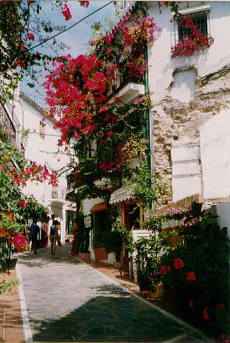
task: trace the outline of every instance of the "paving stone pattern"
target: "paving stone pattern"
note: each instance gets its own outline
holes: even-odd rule
[[[199,343],[208,342],[200,333],[154,308],[149,304],[134,296],[115,282],[89,266],[70,256],[71,245],[67,244],[61,247],[57,247],[55,256],[51,256],[49,248],[40,249],[38,255],[21,254],[18,261],[28,313],[31,328],[34,342],[72,342],[76,341],[83,342],[166,342],[170,341],[183,343],[193,342]]]

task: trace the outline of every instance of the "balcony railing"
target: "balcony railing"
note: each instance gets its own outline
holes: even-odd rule
[[[120,98],[122,102],[126,103],[130,103],[131,102],[136,98],[140,96],[145,94],[144,82],[143,77],[139,79],[132,77],[129,75],[124,75],[117,72],[116,78],[113,80],[110,88],[107,94],[107,95],[110,101],[115,96]]]
[[[65,201],[66,192],[66,188],[63,186],[53,186],[51,192],[51,199],[54,201],[61,201],[61,202]]]

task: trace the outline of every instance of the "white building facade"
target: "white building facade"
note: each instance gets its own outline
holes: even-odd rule
[[[153,16],[157,25],[162,28],[162,33],[153,45],[148,46],[148,67],[149,89],[151,95],[152,105],[150,120],[151,120],[152,154],[152,167],[155,173],[165,177],[170,181],[173,193],[171,200],[175,203],[189,197],[196,195],[209,206],[218,204],[219,209],[222,203],[230,202],[230,162],[229,145],[230,133],[229,129],[230,117],[230,100],[229,96],[230,84],[229,80],[230,54],[230,39],[228,32],[230,25],[230,3],[217,1],[209,2],[179,2],[179,12],[184,16],[190,16],[198,25],[205,36],[213,36],[214,42],[208,49],[195,52],[191,57],[171,57],[171,48],[178,42],[179,28],[170,9],[157,2],[147,2],[149,16]]]
[[[129,103],[146,93],[146,84],[151,98],[152,106],[149,111],[151,163],[153,174],[158,175],[166,179],[172,190],[172,196],[168,198],[168,204],[174,204],[179,202],[186,205],[194,201],[203,201],[206,207],[213,206],[216,212],[220,216],[218,220],[221,227],[226,226],[230,229],[230,217],[227,213],[229,208],[230,198],[230,158],[229,147],[230,133],[229,129],[230,117],[230,38],[228,31],[230,24],[230,3],[215,1],[211,2],[183,1],[179,3],[179,11],[181,15],[191,17],[200,29],[204,36],[212,36],[214,40],[213,44],[205,50],[197,51],[189,57],[172,57],[171,50],[178,42],[181,34],[173,12],[161,2],[153,1],[146,1],[142,3],[146,16],[153,17],[156,25],[163,30],[154,43],[148,45],[148,71],[145,84],[134,84],[130,82],[124,86],[118,84],[119,92],[115,95],[122,98],[122,102]],[[129,215],[132,198],[127,190],[122,189],[112,194],[111,203],[120,204],[122,211],[122,221],[130,229]],[[91,214],[94,221],[103,214],[103,204],[101,199],[84,201],[84,215]],[[91,222],[90,258],[97,258],[93,240],[95,223]],[[99,258],[110,263],[114,262],[111,254],[107,255],[102,253]]]
[[[44,109],[39,106],[26,95],[24,93],[20,93],[19,101],[15,101],[15,113],[20,124],[20,130],[25,151],[25,158],[31,161],[35,161],[38,165],[46,166],[50,172],[59,174],[61,169],[66,167],[69,162],[69,158],[63,148],[58,148],[58,141],[60,137],[59,131],[53,128],[53,123],[48,119],[44,120]],[[64,242],[66,238],[73,236],[73,217],[74,209],[70,203],[66,201],[67,185],[66,171],[57,178],[58,182],[58,186],[52,186],[46,181],[42,183],[28,182],[26,187],[23,189],[24,195],[33,195],[37,201],[48,209],[48,215],[50,219],[49,226],[52,224],[52,220],[56,218],[61,222],[61,241]]]

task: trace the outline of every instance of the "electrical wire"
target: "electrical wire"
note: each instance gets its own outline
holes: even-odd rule
[[[49,41],[66,32],[74,27],[80,23],[94,14],[98,12],[109,5],[113,3],[113,1],[110,1],[110,2],[103,6],[86,16],[81,19],[77,22],[65,29],[60,32],[59,32],[51,37],[43,40],[43,41],[36,45],[31,47],[26,51],[30,51],[40,46]]]

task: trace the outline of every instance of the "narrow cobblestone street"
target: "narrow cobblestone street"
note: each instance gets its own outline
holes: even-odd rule
[[[114,281],[86,264],[70,256],[71,245],[67,244],[57,248],[55,256],[51,256],[49,248],[40,249],[38,255],[20,254],[17,268],[18,276],[21,282],[20,298],[23,312],[24,330],[27,342],[72,342],[76,341],[85,342],[184,342],[209,342],[206,338],[198,331],[163,311],[158,310],[150,303],[134,295]]]

